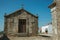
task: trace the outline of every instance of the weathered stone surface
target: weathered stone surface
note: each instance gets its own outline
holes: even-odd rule
[[[53,40],[52,37],[47,37],[37,36],[35,37],[10,37],[9,36],[10,40]]]
[[[50,9],[54,11],[50,11],[52,12],[52,21],[53,29],[54,29],[53,32],[56,28],[56,30],[57,34],[54,34],[53,40],[60,40],[60,0],[54,0],[53,4],[48,7],[52,8]],[[53,7],[53,5],[54,5],[54,6]],[[55,33],[56,32],[54,32],[54,33]]]
[[[27,35],[25,36],[30,35],[36,35],[38,31],[38,17],[30,13],[23,9],[20,10],[9,15],[5,16],[5,28],[4,32],[9,35],[9,34],[12,35],[24,35],[22,36]],[[19,19],[25,19],[26,21],[26,32],[24,33],[18,33],[18,31]]]

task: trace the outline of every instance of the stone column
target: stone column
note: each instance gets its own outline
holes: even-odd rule
[[[56,8],[57,14],[57,24],[58,36],[58,40],[60,40],[60,0],[56,0],[56,4],[57,10]]]
[[[57,33],[58,35],[57,30],[57,23],[58,25],[57,20],[57,12],[56,8],[57,10],[56,3],[57,2],[53,2],[49,7],[51,10],[52,18],[52,22],[53,34],[53,40],[58,40],[58,36]]]

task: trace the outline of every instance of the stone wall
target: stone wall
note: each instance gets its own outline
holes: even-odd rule
[[[6,28],[4,29],[6,30],[4,31],[8,31],[6,32],[9,36],[9,34],[15,35],[13,34],[17,35],[21,35],[19,34],[24,35],[24,34],[27,35],[36,35],[38,31],[37,29],[38,27],[38,18],[29,13],[25,12],[27,11],[22,10],[22,12],[16,12],[18,13],[15,12],[14,14],[10,15],[7,17],[6,16],[5,22],[6,20],[5,25],[6,26],[4,27],[8,27],[7,28],[7,30],[6,29]],[[26,32],[24,33],[18,33],[18,27],[19,23],[18,25],[19,19],[26,19]]]
[[[58,35],[58,40],[60,40],[60,0],[56,0],[56,5],[57,9],[56,7],[57,15],[57,29],[58,33],[57,31]]]
[[[10,37],[9,36],[10,40],[53,40],[52,37],[47,37],[37,36],[35,37]]]

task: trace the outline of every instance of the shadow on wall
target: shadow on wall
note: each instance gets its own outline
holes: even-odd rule
[[[0,39],[1,40],[10,40],[4,33],[3,35]]]

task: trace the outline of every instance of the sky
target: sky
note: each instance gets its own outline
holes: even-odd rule
[[[21,9],[23,3],[24,6],[23,6],[25,10],[26,10],[35,15],[39,14],[38,15],[39,19],[38,17],[38,26],[41,27],[45,25],[46,25],[52,21],[50,9],[47,7],[54,1],[52,0],[0,0],[0,31],[3,31],[4,29],[4,15],[5,13],[10,14],[13,12],[17,11],[17,10]]]

